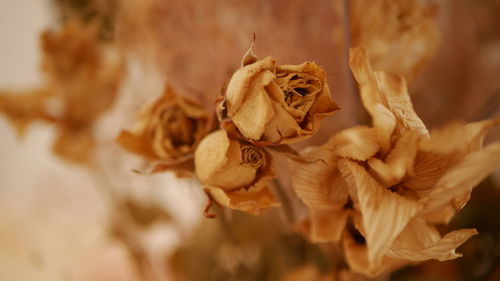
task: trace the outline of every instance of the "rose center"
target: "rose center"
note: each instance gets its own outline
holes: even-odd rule
[[[258,169],[264,165],[265,165],[265,156],[263,151],[253,146],[247,145],[241,147],[242,159],[243,164],[250,166],[256,169]]]

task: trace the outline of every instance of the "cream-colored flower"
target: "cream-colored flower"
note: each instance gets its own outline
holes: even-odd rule
[[[269,153],[263,149],[236,139],[230,138],[225,130],[218,130],[206,136],[200,143],[195,153],[195,169],[197,175],[210,195],[219,203],[224,206],[234,209],[244,211],[256,215],[272,207],[277,205],[268,187],[274,177],[274,173],[272,169],[271,157]]]
[[[459,257],[453,250],[477,232],[472,229],[454,231],[442,237],[432,224],[448,222],[456,210],[461,209],[466,203],[474,186],[500,165],[500,143],[492,144],[482,150],[482,141],[487,131],[499,121],[491,120],[467,124],[456,123],[429,134],[425,126],[413,110],[403,78],[372,70],[364,47],[351,49],[351,68],[359,85],[363,104],[372,117],[373,127],[358,126],[348,129],[334,136],[324,146],[307,149],[303,156],[312,163],[296,164],[292,184],[297,193],[311,210],[311,239],[318,241],[344,241],[347,259],[353,270],[369,276],[373,276],[406,262],[432,259],[445,260]],[[362,243],[353,243],[352,235],[362,237]],[[353,222],[353,227],[349,227],[349,221]],[[418,228],[421,233],[414,233]]]
[[[325,116],[333,114],[339,107],[332,101],[326,79],[326,74],[322,68],[313,62],[308,62],[298,65],[278,65],[272,57],[267,57],[261,60],[257,60],[250,50],[243,59],[242,67],[235,72],[228,84],[224,98],[219,107],[220,118],[228,117],[234,124],[243,137],[252,142],[268,144],[284,144],[296,142],[311,136],[319,129],[320,122]]]
[[[131,131],[123,130],[117,138],[118,143],[128,150],[138,154],[151,160],[156,160],[156,166],[155,171],[170,169],[176,170],[179,172],[193,172],[192,156],[197,146],[201,140],[210,130],[212,126],[208,112],[201,106],[194,102],[176,95],[171,87],[167,86],[163,95],[143,109],[135,128]]]

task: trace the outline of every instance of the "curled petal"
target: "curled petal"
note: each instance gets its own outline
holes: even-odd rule
[[[425,125],[415,112],[409,95],[406,82],[404,78],[400,76],[391,74],[384,72],[376,72],[379,84],[386,97],[388,106],[392,113],[396,116],[399,131],[408,131],[408,130],[416,132],[421,135],[428,137],[429,133]]]
[[[368,257],[369,261],[377,265],[393,241],[406,226],[413,217],[421,210],[422,206],[418,202],[408,199],[390,191],[379,185],[369,174],[363,167],[351,161],[343,159],[338,162],[339,169],[343,175],[350,176],[356,189],[357,196],[359,203],[359,211],[361,212],[364,231],[366,234],[366,238],[368,250]]]
[[[460,254],[455,253],[455,249],[472,236],[477,234],[476,229],[465,229],[451,232],[447,234],[442,238],[436,228],[428,225],[423,218],[415,218],[397,238],[387,253],[388,257],[412,261],[423,261],[431,259],[442,261],[458,258]]]
[[[468,192],[482,180],[490,174],[494,170],[500,167],[500,142],[497,142],[488,146],[484,149],[468,155],[459,163],[450,169],[436,184],[434,189],[425,197],[420,200],[425,206],[424,213],[430,211],[434,210],[444,205],[465,192]]]
[[[350,49],[350,67],[360,87],[361,98],[364,106],[371,116],[373,121],[373,125],[376,130],[380,145],[384,153],[389,151],[390,146],[390,138],[396,126],[396,119],[393,113],[388,108],[387,100],[379,87],[375,73],[372,68],[369,61],[367,52],[364,46]]]
[[[440,178],[445,174],[448,169],[460,161],[466,154],[479,150],[482,146],[483,140],[487,132],[493,127],[499,124],[497,120],[487,120],[468,124],[458,123],[452,123],[441,129],[431,131],[431,138],[422,139],[419,144],[419,148],[415,162],[414,175],[405,182],[405,187],[415,190],[428,190],[435,185]],[[423,191],[422,195],[426,195],[428,193]]]
[[[417,144],[418,138],[416,134],[409,130],[400,137],[384,161],[383,161],[378,158],[373,158],[369,159],[368,163],[371,169],[374,171],[385,187],[389,187],[398,183],[408,174],[412,174],[414,162],[417,151]]]
[[[375,155],[380,148],[378,143],[375,129],[362,126],[355,127],[344,130],[330,139],[327,145],[329,147],[339,156],[353,159],[363,161]]]

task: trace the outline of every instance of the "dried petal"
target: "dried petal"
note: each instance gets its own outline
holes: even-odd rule
[[[457,231],[452,231],[441,238],[441,236],[435,227],[430,226],[421,218],[416,218],[411,222],[395,241],[387,253],[389,257],[406,260],[415,261],[423,261],[431,259],[435,259],[442,261],[454,259],[462,255],[455,253],[455,249],[472,236],[477,234],[476,229],[465,229]]]
[[[436,184],[430,193],[425,197],[420,200],[425,206],[424,212],[432,211],[440,207],[449,202],[456,197],[464,193],[469,191],[494,170],[500,166],[500,142],[498,142],[488,146],[484,149],[468,155],[459,163],[446,172],[446,173]]]
[[[381,181],[387,188],[399,183],[407,174],[412,174],[414,161],[417,151],[417,146],[418,136],[412,131],[406,131],[398,140],[384,161],[383,161],[378,158],[372,158],[367,161],[370,167]]]
[[[332,148],[335,154],[339,156],[353,159],[363,161],[375,155],[380,148],[375,129],[362,126],[357,126],[345,130],[334,136],[328,142],[327,146]]]
[[[356,189],[359,202],[359,209],[362,215],[363,227],[366,234],[366,238],[368,250],[368,260],[377,265],[393,241],[415,215],[421,210],[422,206],[417,202],[410,200],[388,190],[378,184],[368,173],[363,167],[349,160],[341,160],[338,162],[339,168],[344,177],[350,176]]]

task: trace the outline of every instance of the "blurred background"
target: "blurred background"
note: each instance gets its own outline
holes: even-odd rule
[[[343,109],[325,122],[317,136],[298,147],[323,143],[334,133],[348,126],[369,121],[358,103],[357,91],[348,67],[348,47],[362,44],[368,47],[375,68],[406,76],[415,109],[430,129],[454,120],[475,121],[500,116],[500,0],[378,1],[360,0],[270,1],[102,0],[20,0],[0,2],[0,89],[21,95],[47,82],[39,34],[47,29],[56,29],[73,18],[97,26],[99,36],[96,43],[112,47],[123,63],[124,72],[114,103],[96,119],[93,130],[95,144],[92,152],[94,163],[91,167],[70,161],[52,152],[60,129],[53,122],[30,121],[21,137],[5,116],[0,114],[0,280],[265,280],[323,280],[321,276],[340,264],[331,245],[313,245],[292,231],[294,220],[282,209],[274,210],[260,217],[221,211],[219,218],[210,220],[202,216],[207,200],[196,180],[176,178],[172,173],[149,175],[131,172],[141,166],[140,160],[116,146],[114,140],[121,129],[128,127],[143,104],[161,94],[166,81],[186,95],[205,103],[209,109],[250,45],[255,34],[255,52],[260,57],[272,55],[281,63],[294,64],[313,59],[327,70],[333,98]],[[497,172],[476,188],[468,205],[443,230],[477,228],[480,234],[472,238],[460,248],[464,258],[443,263],[431,262],[406,268],[375,280],[500,280],[500,204],[500,176]],[[295,217],[303,216],[304,209],[289,195],[291,209]],[[339,274],[333,280],[366,280],[359,276],[346,279]],[[499,138],[499,129],[490,134],[487,141]]]

